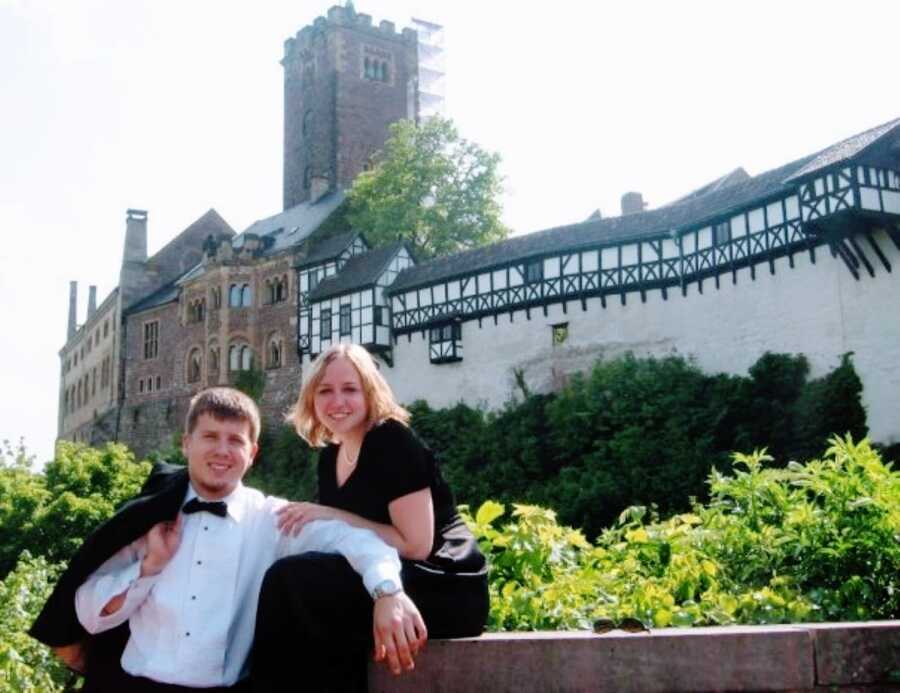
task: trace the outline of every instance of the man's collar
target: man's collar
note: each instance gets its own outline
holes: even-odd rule
[[[247,496],[242,482],[238,482],[237,486],[228,496],[218,499],[226,503],[228,516],[238,523],[242,520],[246,511],[247,500]],[[204,497],[197,493],[191,481],[190,483],[182,506],[193,498],[198,498],[202,501],[210,501],[210,499]]]

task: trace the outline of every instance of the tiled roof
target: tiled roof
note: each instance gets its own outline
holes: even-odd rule
[[[244,234],[255,234],[261,237],[271,237],[274,242],[264,251],[264,255],[272,255],[296,245],[307,238],[334,212],[344,199],[344,191],[334,191],[312,204],[306,201],[278,214],[256,221],[233,240],[234,248],[239,248]]]
[[[591,220],[513,237],[501,242],[440,258],[404,270],[390,288],[391,293],[458,275],[482,270],[545,253],[573,250],[583,247],[618,243],[656,237],[676,229],[680,229],[726,213],[757,199],[769,197],[783,191],[785,177],[808,163],[808,157],[739,183],[713,191],[701,196],[640,213],[623,216]]]
[[[900,128],[900,118],[898,118],[832,145],[813,157],[809,163],[791,175],[786,181],[795,180],[829,166],[842,162],[859,154],[865,149],[876,141],[896,128]]]
[[[296,267],[304,267],[319,263],[337,256],[352,243],[352,241],[360,234],[354,231],[350,231],[324,239],[312,247],[308,255],[297,262]]]
[[[669,204],[677,204],[729,186],[750,179],[749,175],[742,167],[738,167],[727,174],[689,193]]]
[[[144,311],[177,301],[179,294],[179,286],[174,282],[165,286],[129,307],[126,311],[128,315]]]
[[[717,218],[746,207],[755,201],[759,202],[794,190],[796,178],[855,155],[900,125],[900,118],[845,140],[822,151],[753,177],[742,178],[739,169],[673,203],[640,213],[617,217],[589,219],[583,222],[525,234],[486,246],[439,258],[403,270],[388,291],[393,294],[409,288],[487,269],[530,257],[600,245],[609,245],[658,237],[665,234],[703,225]]]
[[[344,265],[340,272],[322,281],[310,294],[309,300],[314,301],[342,294],[374,284],[377,279],[385,270],[393,258],[403,245],[402,243],[396,243],[378,248],[352,258]]]

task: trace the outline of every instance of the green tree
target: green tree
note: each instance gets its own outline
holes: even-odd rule
[[[59,573],[59,566],[49,564],[42,556],[35,558],[26,550],[14,571],[10,572],[0,583],[0,690],[18,693],[57,693],[71,686],[75,678],[47,648],[27,635],[27,631],[48,597]]]
[[[150,466],[147,462],[136,463],[133,455],[125,446],[111,443],[98,450],[81,444],[62,441],[57,444],[55,456],[41,475],[32,469],[33,461],[21,445],[14,451],[7,442],[0,466],[0,577],[5,576],[15,565],[25,548],[53,562],[68,560],[90,531],[110,516],[119,505],[138,491],[149,473]]]
[[[500,157],[461,137],[451,121],[434,116],[418,125],[411,121],[401,121],[391,126],[391,134],[373,169],[358,175],[350,191],[348,219],[353,227],[362,230],[374,245],[384,245],[400,239],[408,241],[421,257],[426,258],[450,253],[486,244],[506,237],[508,230],[500,221],[501,209],[499,201],[502,185],[498,169]]]

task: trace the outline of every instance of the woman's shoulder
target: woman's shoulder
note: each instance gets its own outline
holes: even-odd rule
[[[421,442],[409,426],[393,418],[389,418],[375,424],[368,434],[373,439],[379,441],[387,441],[394,443],[400,441],[413,442],[421,446]]]

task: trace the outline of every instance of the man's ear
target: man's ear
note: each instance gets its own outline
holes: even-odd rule
[[[255,443],[252,448],[251,453],[251,467],[253,463],[254,464],[256,459],[259,448],[259,447],[258,443]]]
[[[184,456],[188,459],[188,451],[191,434],[186,432],[182,437],[181,442],[181,449]]]

